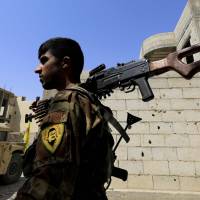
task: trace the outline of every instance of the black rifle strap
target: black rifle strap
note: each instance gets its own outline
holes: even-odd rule
[[[109,122],[111,124],[112,124],[113,127],[120,133],[124,140],[128,143],[130,139],[126,132],[117,120],[113,115],[113,114],[106,109],[104,107],[104,111],[103,109],[104,113],[103,116],[105,120]]]

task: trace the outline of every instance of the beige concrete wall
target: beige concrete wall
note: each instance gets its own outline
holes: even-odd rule
[[[26,101],[28,100],[23,101],[21,97],[19,97],[18,96],[17,101],[19,107],[19,111],[21,116],[20,123],[20,130],[23,131],[26,129],[27,125],[25,122],[25,116],[26,114],[30,114],[31,112],[31,110],[29,108],[32,103],[32,101]],[[31,124],[31,128],[33,132],[37,131],[38,127],[36,123],[35,124],[35,120],[33,120]]]
[[[191,37],[191,44],[194,44],[199,43],[200,39],[200,1],[198,0],[189,0],[186,5],[180,18],[176,26],[174,31],[177,42],[177,48],[180,49],[181,49],[185,42]]]
[[[190,39],[191,45],[192,45],[196,44],[200,42],[200,1],[198,0],[188,0],[188,1],[173,32],[159,33],[151,36],[145,39],[141,47],[140,54],[140,58],[144,57],[149,59],[150,60],[154,60],[163,58],[166,55],[171,52],[174,51],[174,46],[178,50],[182,49],[188,39]]]
[[[181,191],[200,192],[200,182],[199,171],[200,159],[198,155],[200,148],[200,74],[195,75],[193,79],[187,81],[174,72],[169,72],[165,74],[151,79],[150,83],[155,94],[155,99],[147,104],[140,101],[140,94],[132,99],[125,99],[125,103],[121,101],[120,105],[123,105],[125,109],[137,114],[144,119],[132,129],[135,133],[130,132],[134,140],[133,145],[129,146],[121,146],[120,157],[118,161],[119,166],[128,167],[130,175],[128,181],[124,184],[118,180],[114,180],[112,187],[116,189],[138,189],[151,190],[174,191]],[[200,42],[200,0],[189,0],[178,22],[174,31],[175,38],[178,50],[181,49],[189,38],[192,45]],[[159,39],[166,33],[162,33],[148,38],[144,41],[141,52],[141,58],[152,51],[152,49],[156,49],[155,44],[158,44],[158,55],[159,53],[159,44],[163,41]],[[200,54],[195,54],[193,59],[200,60]],[[157,41],[151,47],[151,42],[152,38]],[[121,111],[116,111],[118,117]],[[109,102],[109,105],[111,106],[115,103]],[[169,41],[169,47],[171,44],[169,39]],[[144,49],[147,51],[144,53]],[[119,103],[117,103],[119,108]]]
[[[149,37],[143,41],[140,52],[140,57],[144,57],[144,55],[149,58],[149,52],[151,55],[151,61],[152,60],[157,60],[162,58],[166,55],[172,51],[174,51],[177,44],[176,43],[175,33],[173,32],[169,32],[165,33],[160,33]],[[155,52],[154,54],[155,51],[157,55],[155,56],[154,56]],[[156,58],[152,58],[153,57],[155,57]]]
[[[24,133],[28,125],[28,124],[25,123],[25,115],[31,113],[31,109],[30,111],[29,107],[32,103],[32,101],[23,100],[23,98],[21,97],[17,97],[15,103],[14,109],[12,117],[11,126],[13,131],[15,132],[19,132]],[[38,126],[35,121],[34,119],[31,123],[31,141],[32,141],[36,134],[38,130]]]
[[[196,75],[192,80],[185,80],[176,73],[169,73],[156,77],[149,80],[151,86],[156,97],[151,102],[142,102],[140,92],[137,90],[132,93],[126,94],[116,91],[113,96],[104,101],[105,105],[109,106],[113,111],[115,115],[121,123],[125,125],[126,115],[127,111],[144,119],[128,130],[131,140],[128,144],[122,143],[117,151],[118,159],[116,163],[120,167],[128,169],[129,173],[128,181],[124,182],[120,180],[114,179],[111,185],[111,189],[137,189],[162,190],[200,191],[200,186],[199,169],[200,162],[198,154],[200,147],[200,74]],[[113,129],[113,134],[115,138],[119,138],[119,136]]]

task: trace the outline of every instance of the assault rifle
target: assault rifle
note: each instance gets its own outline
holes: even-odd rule
[[[152,62],[149,62],[146,60],[133,61],[119,64],[115,67],[104,69],[106,68],[104,64],[101,65],[89,72],[89,77],[83,85],[84,88],[93,93],[100,99],[103,97],[105,98],[112,93],[114,88],[119,88],[123,91],[128,92],[132,92],[135,88],[136,84],[138,86],[142,96],[142,101],[148,101],[154,98],[152,90],[148,82],[148,78],[157,75],[164,73],[170,70],[173,70],[177,72],[185,78],[190,79],[196,73],[200,71],[200,60],[190,64],[186,64],[181,60],[185,57],[200,52],[200,44],[198,44],[193,46],[171,53],[164,59]]]
[[[192,79],[193,75],[200,71],[200,60],[189,64],[185,64],[182,60],[183,58],[194,54],[200,52],[200,44],[197,44],[190,47],[171,53],[164,59],[152,62],[148,62],[147,60],[132,61],[127,63],[123,63],[119,64],[115,67],[110,68],[106,69],[105,65],[103,64],[97,67],[89,72],[89,76],[85,82],[81,86],[89,91],[94,94],[97,98],[101,99],[103,97],[105,98],[112,93],[114,89],[119,88],[123,91],[128,92],[132,92],[135,88],[136,84],[138,86],[142,96],[142,101],[148,101],[154,98],[152,90],[148,82],[148,78],[157,75],[164,73],[170,70],[174,70],[187,79]],[[40,122],[47,113],[50,100],[40,100],[37,98],[30,108],[36,114],[30,114],[26,116],[26,122],[35,118]]]

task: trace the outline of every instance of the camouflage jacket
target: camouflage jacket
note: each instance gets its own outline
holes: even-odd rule
[[[102,117],[99,106],[93,102],[84,94],[75,90],[64,90],[58,92],[54,98],[52,99],[48,113],[44,118],[41,124],[41,130],[38,136],[36,147],[36,154],[33,167],[34,169],[32,175],[24,185],[19,193],[20,194],[24,193],[36,199],[60,200],[79,199],[89,198],[91,193],[95,199],[106,199],[103,185],[106,181],[107,177],[108,163],[111,162],[107,152],[113,145],[112,137],[108,129],[107,123]],[[100,198],[95,197],[96,193]]]

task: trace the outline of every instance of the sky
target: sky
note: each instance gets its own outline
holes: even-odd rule
[[[188,0],[0,0],[0,87],[10,91],[19,96],[25,96],[29,100],[34,100],[36,96],[41,96],[43,90],[39,81],[38,75],[33,72],[38,63],[37,52],[41,43],[52,37],[68,37],[74,39],[79,42],[84,53],[85,59],[84,70],[89,70],[103,63],[106,64],[107,68],[115,66],[118,62],[127,62],[134,59],[138,59],[143,40],[155,34],[173,31]]]

